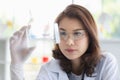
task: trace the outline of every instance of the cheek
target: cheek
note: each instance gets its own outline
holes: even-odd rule
[[[60,42],[59,45],[60,51],[62,48],[63,50],[65,46],[64,43]]]
[[[62,53],[64,53],[64,50],[66,47],[65,43],[61,42],[60,41],[59,45],[58,45]]]
[[[77,45],[78,46],[80,51],[85,52],[86,52],[87,48],[88,50],[89,43],[88,39],[83,39],[83,40],[78,42]]]

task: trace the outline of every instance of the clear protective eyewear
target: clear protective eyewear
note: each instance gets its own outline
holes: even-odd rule
[[[72,33],[67,33],[66,31],[62,30],[60,30],[60,38],[61,40],[65,40],[65,42],[68,38],[72,38],[72,40],[79,40],[85,37],[86,35],[87,34],[85,29],[80,29],[82,30],[75,31]]]

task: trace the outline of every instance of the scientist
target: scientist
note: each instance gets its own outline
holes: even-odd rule
[[[58,22],[60,37],[60,43],[56,44],[55,43],[55,48],[53,50],[53,55],[54,59],[53,59],[47,63],[41,66],[39,73],[36,79],[37,80],[120,80],[119,78],[120,74],[118,74],[118,64],[115,57],[111,54],[110,53],[101,51],[99,43],[98,36],[97,27],[95,22],[90,12],[85,8],[79,5],[75,4],[70,4],[59,14],[55,21],[57,24]],[[25,78],[23,74],[24,74],[23,67],[24,62],[30,54],[34,49],[34,47],[27,47],[27,41],[26,30],[30,30],[30,26],[24,26],[18,31],[16,31],[10,39],[11,62],[10,68],[11,74],[11,80],[24,80]]]

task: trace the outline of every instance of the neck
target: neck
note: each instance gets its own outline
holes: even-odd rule
[[[72,63],[72,71],[73,73],[78,75],[81,74],[80,69],[80,59],[76,59],[78,60],[73,60]]]

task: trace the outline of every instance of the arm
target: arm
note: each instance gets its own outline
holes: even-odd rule
[[[24,26],[26,27],[22,27],[20,30],[16,31],[10,39],[10,46],[11,60],[10,70],[11,76],[11,80],[24,80],[23,65],[23,64],[30,54],[34,49],[34,47],[28,47],[27,40],[27,30],[29,30],[29,26]]]
[[[23,66],[19,64],[18,66],[17,64],[15,65],[11,64],[10,67],[11,79],[12,80],[24,80],[24,77]]]

